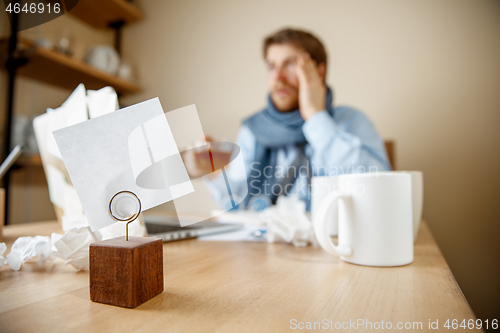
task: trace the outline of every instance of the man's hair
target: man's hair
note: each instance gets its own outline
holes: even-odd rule
[[[285,28],[265,38],[263,48],[263,54],[265,59],[269,47],[274,44],[290,44],[309,53],[312,59],[318,64],[323,63],[327,64],[327,55],[324,47],[320,40],[309,32],[289,28]]]

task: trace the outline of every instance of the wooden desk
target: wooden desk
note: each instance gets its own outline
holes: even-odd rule
[[[376,268],[351,265],[331,256],[318,247],[297,248],[284,244],[221,242],[205,242],[189,240],[164,244],[164,269],[165,289],[163,293],[135,309],[127,309],[95,303],[89,301],[88,272],[77,272],[59,262],[41,268],[35,263],[25,263],[17,273],[6,267],[0,268],[0,331],[5,332],[108,332],[278,332],[291,330],[291,320],[296,319],[298,323],[330,321],[342,323],[362,319],[373,323],[390,322],[395,327],[398,322],[422,322],[423,331],[428,331],[428,322],[439,320],[439,331],[447,330],[442,327],[447,319],[469,320],[475,317],[444,259],[427,226],[424,222],[415,248],[415,261],[407,266],[395,268]],[[52,222],[18,226],[12,225],[5,227],[4,235],[9,247],[17,237],[24,235],[48,235],[59,228]]]

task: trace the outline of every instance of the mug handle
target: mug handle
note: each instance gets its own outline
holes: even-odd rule
[[[347,246],[337,246],[333,243],[331,238],[328,233],[327,226],[327,219],[330,212],[333,207],[338,204],[338,201],[349,196],[338,192],[333,192],[324,198],[319,207],[317,217],[314,222],[314,228],[316,237],[319,243],[324,250],[329,253],[333,255],[340,256],[348,256],[352,254],[352,249]]]

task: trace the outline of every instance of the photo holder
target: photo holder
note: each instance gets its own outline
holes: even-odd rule
[[[90,299],[95,302],[129,308],[134,308],[164,291],[163,276],[163,243],[161,239],[148,237],[128,237],[128,225],[140,216],[142,206],[139,197],[132,191],[120,191],[113,195],[109,202],[109,213],[114,220],[126,223],[126,237],[120,237],[92,243],[89,248],[89,279]]]
[[[122,222],[126,222],[126,241],[129,241],[128,234],[128,224],[132,222],[138,218],[141,212],[141,202],[137,195],[130,191],[120,191],[115,194],[110,200],[109,205],[109,212],[112,218],[117,221]],[[126,216],[122,216],[130,212],[128,210],[129,207],[120,207],[119,201],[124,202],[122,205],[126,205],[128,200],[128,203],[132,203],[136,199],[136,204],[137,210],[134,214]]]

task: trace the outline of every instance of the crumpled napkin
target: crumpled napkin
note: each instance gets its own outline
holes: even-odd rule
[[[7,262],[13,271],[18,271],[24,262],[38,255],[39,259],[37,262],[40,266],[44,265],[47,260],[53,260],[50,237],[46,236],[36,236],[34,237],[29,236],[18,238],[13,244],[10,252],[6,257]]]
[[[2,268],[4,266],[5,262],[5,258],[3,257],[3,253],[5,252],[7,248],[5,243],[0,243],[0,268]]]
[[[48,260],[52,261],[57,257],[67,262],[65,264],[72,265],[77,271],[89,268],[89,245],[94,242],[125,235],[125,224],[120,222],[115,223],[96,232],[92,232],[84,215],[79,216],[74,216],[68,220],[63,220],[63,230],[66,232],[62,235],[53,232],[51,236],[19,237],[14,243],[9,254],[5,259],[1,256],[6,249],[5,243],[0,243],[0,269],[6,261],[13,270],[18,271],[24,262],[36,256],[39,257],[38,263],[41,267]],[[137,220],[129,224],[129,235],[134,236],[145,236],[145,228],[138,218]],[[69,228],[72,225],[76,227]]]
[[[63,235],[54,233],[50,236],[20,237],[13,244],[10,252],[5,259],[1,256],[6,249],[5,243],[0,243],[0,269],[6,261],[13,270],[18,271],[24,262],[36,256],[39,257],[38,263],[41,267],[48,260],[52,261],[57,257],[67,262],[65,264],[72,265],[77,271],[89,268],[89,245],[94,242],[119,236],[125,235],[125,224],[118,222],[114,224],[93,233],[88,225],[72,228],[66,231]],[[129,227],[129,235],[136,236],[145,236],[145,227],[138,220],[131,223]],[[86,219],[77,222],[86,222]]]
[[[306,213],[306,209],[305,202],[300,200],[294,196],[279,196],[276,206],[272,206],[261,212],[261,219],[267,222],[267,243],[280,242],[292,243],[294,246],[303,247],[311,243],[314,247],[318,245],[315,235],[313,225],[310,219]]]
[[[98,231],[92,232],[88,226],[78,228],[74,228],[66,232],[62,235],[52,232],[51,239],[53,246],[53,254],[57,257],[67,261],[66,264],[71,264],[77,271],[89,268],[89,245],[94,242],[102,240],[102,234]]]

